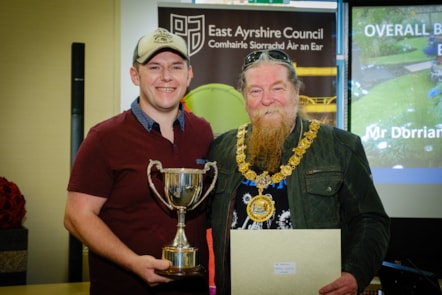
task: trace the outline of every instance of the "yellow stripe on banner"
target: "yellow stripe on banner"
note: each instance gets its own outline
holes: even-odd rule
[[[302,108],[306,113],[332,113],[336,112],[336,104],[311,104],[309,105],[303,105]]]
[[[337,74],[337,67],[296,67],[296,72],[298,76],[336,76]]]

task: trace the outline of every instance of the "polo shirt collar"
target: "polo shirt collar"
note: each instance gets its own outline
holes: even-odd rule
[[[140,108],[139,101],[140,97],[138,97],[132,102],[131,106],[131,110],[134,115],[136,118],[149,133],[155,125],[160,125],[149,116]],[[179,124],[182,131],[184,131],[184,109],[182,103],[180,103],[179,108],[180,112],[178,117],[174,124],[178,123]]]

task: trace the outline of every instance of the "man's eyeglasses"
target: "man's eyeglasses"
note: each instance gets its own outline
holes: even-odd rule
[[[285,52],[278,50],[266,50],[264,51],[256,51],[252,52],[245,57],[244,62],[242,68],[243,71],[248,67],[255,62],[260,58],[262,54],[266,54],[272,59],[276,60],[281,61],[287,64],[292,65],[292,62],[290,58]]]

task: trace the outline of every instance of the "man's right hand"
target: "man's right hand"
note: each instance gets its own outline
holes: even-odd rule
[[[142,256],[138,256],[134,262],[131,266],[132,271],[139,276],[145,280],[151,287],[156,286],[163,283],[167,283],[172,281],[172,279],[156,274],[154,270],[166,270],[171,266],[171,262],[167,260],[163,259],[157,259],[152,256],[148,255],[144,255]]]

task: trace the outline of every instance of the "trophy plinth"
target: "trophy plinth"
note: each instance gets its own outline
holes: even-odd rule
[[[156,273],[165,276],[169,277],[178,278],[189,276],[199,276],[203,275],[206,271],[204,267],[199,264],[198,253],[198,248],[194,247],[185,248],[172,246],[164,246],[162,250],[162,258],[172,261],[172,266],[166,270],[156,270]]]
[[[156,273],[165,276],[173,278],[178,278],[204,275],[205,271],[204,267],[199,264],[198,249],[190,245],[185,234],[185,216],[187,211],[192,210],[199,206],[213,189],[217,178],[217,168],[215,162],[209,162],[205,164],[204,169],[176,168],[169,168],[163,169],[161,162],[151,159],[147,169],[148,182],[158,199],[171,210],[176,210],[178,218],[177,231],[175,237],[170,245],[167,245],[162,248],[162,258],[171,261],[172,265],[168,270],[157,270]],[[157,166],[160,172],[164,174],[164,198],[159,194],[151,178],[151,171],[153,166]],[[203,175],[213,167],[214,175],[211,184],[203,196],[201,197],[203,186]]]

